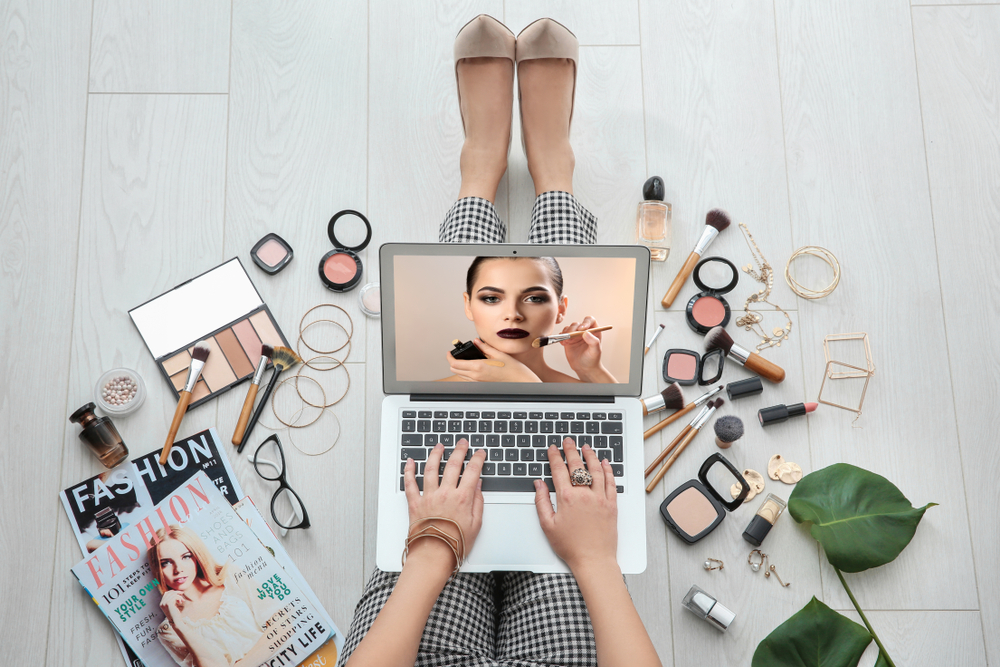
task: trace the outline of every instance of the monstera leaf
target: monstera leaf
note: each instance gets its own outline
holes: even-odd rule
[[[929,503],[921,508],[914,508],[898,488],[882,476],[848,464],[838,463],[803,477],[790,496],[787,509],[798,523],[811,523],[810,534],[822,545],[831,565],[844,572],[859,572],[888,563],[895,559],[911,540],[925,511],[937,503]]]
[[[872,639],[871,634],[862,626],[834,611],[814,597],[807,605],[779,626],[758,645],[752,660],[752,667],[855,667]]]

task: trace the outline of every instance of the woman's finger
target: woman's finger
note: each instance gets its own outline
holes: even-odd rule
[[[464,460],[465,454],[468,448],[468,441],[463,437],[456,445],[451,454],[447,462],[441,483],[441,486],[448,488],[457,488]]]
[[[404,471],[404,489],[408,504],[412,506],[416,502],[420,495],[419,489],[416,483],[415,476],[416,463],[412,458],[408,458]]]
[[[540,479],[534,482],[535,488],[535,505],[543,531],[547,532],[547,530],[551,524],[555,513],[553,509],[548,488]]]
[[[566,464],[569,476],[572,472],[572,471],[578,468],[585,467],[576,447],[575,441],[569,437],[565,437],[563,443],[563,448],[566,454]]]
[[[466,465],[465,470],[459,483],[459,488],[468,490],[473,488],[477,485],[480,478],[483,464],[486,459],[486,450],[480,449],[474,453],[472,457]]]
[[[439,442],[429,453],[425,468],[424,477],[424,494],[426,495],[437,490],[439,486],[439,472],[440,462],[443,455],[443,445]]]
[[[604,470],[594,451],[590,445],[584,445],[581,449],[587,468],[593,479],[591,488],[601,496],[606,495],[604,474]]]
[[[556,491],[560,491],[562,489],[570,486],[569,474],[565,463],[558,449],[555,445],[551,445],[548,449],[547,453],[552,473],[553,481]]]
[[[481,479],[476,479],[476,488],[474,494],[472,509],[473,520],[474,526],[481,527],[482,523],[484,503],[484,499],[481,487],[482,487]]]
[[[610,462],[605,459],[600,462],[604,472],[605,494],[606,498],[612,501],[615,505],[617,501],[617,488],[616,481],[614,477]]]

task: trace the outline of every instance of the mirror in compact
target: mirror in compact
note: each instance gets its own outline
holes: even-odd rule
[[[738,509],[750,491],[750,486],[739,471],[721,453],[714,453],[705,460],[700,469],[697,478],[684,483],[668,495],[660,507],[661,516],[673,532],[686,542],[692,544],[710,534],[723,520],[728,512]],[[735,499],[731,499],[730,488],[738,484],[740,491]]]

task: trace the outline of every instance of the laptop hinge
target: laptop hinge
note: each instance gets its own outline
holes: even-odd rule
[[[410,402],[453,402],[457,401],[464,402],[476,401],[481,402],[530,402],[553,403],[614,403],[615,396],[566,396],[544,395],[506,395],[488,394],[484,395],[474,394],[410,394]]]

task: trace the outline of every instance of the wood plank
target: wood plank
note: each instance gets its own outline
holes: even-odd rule
[[[223,93],[228,91],[231,5],[230,0],[180,0],[160,3],[155,0],[95,0],[90,76],[90,92],[142,93]]]
[[[931,376],[916,355],[946,348],[936,263],[908,3],[901,2],[854,5],[775,3],[793,233],[798,244],[817,244],[832,250],[845,270],[841,283],[832,297],[800,307],[805,383],[811,398],[818,391],[825,365],[821,340],[826,334],[865,331],[870,335],[876,372],[868,391],[859,428],[851,428],[851,414],[825,406],[808,420],[814,469],[845,461],[888,477],[918,507],[932,500],[942,504],[928,512],[910,546],[891,565],[849,577],[852,588],[864,609],[977,609],[976,583],[972,577],[940,577],[940,562],[959,572],[971,572],[973,565],[949,371],[942,363]],[[840,609],[851,604],[824,558],[823,599]]]
[[[1000,77],[1000,7],[919,8],[913,10],[913,23],[936,240],[950,362],[962,460],[970,516],[971,536],[987,655],[992,663],[1000,662],[1000,636],[988,629],[1000,626],[1000,577],[993,566],[1000,558],[995,528],[1000,522],[1000,505],[992,495],[984,492],[1000,472],[1000,455],[993,446],[995,429],[1000,427],[1000,413],[994,399],[1000,395],[1000,384],[994,370],[1000,357],[996,351],[1000,340],[992,315],[1000,310],[1000,300],[993,289],[969,291],[968,285],[996,285],[1000,280],[995,259],[1000,246],[996,223],[1000,213],[997,175],[1000,171],[1000,112],[996,82]]]
[[[108,369],[124,367],[136,370],[144,379],[148,395],[138,412],[113,420],[134,458],[161,447],[176,404],[126,311],[223,261],[223,216],[226,98],[219,96],[94,95],[89,104],[71,360],[65,409],[70,412],[92,398],[97,378]],[[67,570],[82,557],[67,520],[60,518],[50,623],[61,630],[49,637],[49,656],[54,664],[108,665],[120,660],[110,624],[82,592]],[[102,468],[84,447],[76,445],[66,449],[58,490],[101,472]],[[180,437],[217,424],[218,415],[215,402],[193,409],[181,425]],[[66,423],[64,442],[74,442],[79,427]]]
[[[346,633],[363,585],[362,557],[364,489],[363,483],[366,383],[366,342],[371,332],[358,306],[359,289],[343,293],[330,292],[317,276],[320,259],[333,247],[327,233],[328,220],[341,208],[366,212],[367,4],[361,0],[333,4],[244,2],[234,6],[226,207],[226,250],[246,261],[253,278],[291,344],[307,359],[318,356],[303,345],[296,345],[302,318],[317,303],[343,307],[353,323],[352,344],[334,355],[349,362],[346,367],[325,372],[297,369],[321,384],[329,402],[348,391],[316,424],[298,430],[280,429],[293,484],[311,514],[312,529],[292,531],[284,540],[297,564],[340,629]],[[268,232],[276,232],[292,246],[296,257],[281,273],[271,276],[250,264],[249,251]],[[233,462],[259,508],[268,508],[274,485],[258,479],[245,457]],[[344,332],[327,323],[307,329],[306,339],[315,349],[332,349],[344,343]],[[242,390],[220,402],[220,424],[234,425],[246,392]],[[275,401],[287,421],[303,406],[290,383]],[[329,317],[350,328],[347,315],[333,307],[311,312],[306,322]],[[360,256],[365,268],[362,284],[369,281],[378,246],[374,241]],[[339,439],[331,451],[314,458],[297,451],[291,442],[318,452],[337,434],[339,419]],[[299,388],[314,404],[322,400],[312,383],[304,380]],[[273,431],[267,427],[255,430],[245,454]],[[310,407],[301,416],[304,423],[320,414]],[[281,427],[269,413],[266,426]]]
[[[939,665],[961,665],[971,667],[986,667],[989,663],[983,650],[979,611],[865,611],[866,616],[895,664],[911,667],[935,667]],[[859,667],[873,667],[878,657],[878,648],[874,641],[869,646],[859,663]],[[855,610],[838,611],[861,625],[862,620]]]
[[[612,12],[602,3],[567,0],[547,0],[543,2],[530,2],[526,0],[507,0],[504,4],[504,15],[506,23],[516,35],[529,24],[539,18],[549,17],[563,24],[575,34],[582,45],[639,45],[639,9],[637,3],[617,3]]]
[[[0,547],[7,566],[3,582],[6,600],[18,612],[6,614],[0,634],[7,660],[16,665],[42,660],[49,643],[63,641],[61,631],[49,632],[49,610],[53,578],[69,587],[71,561],[52,546],[66,521],[54,500],[61,488],[59,474],[64,451],[81,447],[75,435],[67,429],[67,381],[70,374],[70,354],[79,226],[81,173],[86,127],[86,78],[91,8],[89,3],[37,3],[16,1],[0,4],[0,192],[0,313],[0,339],[8,353],[2,363],[4,382],[0,392],[0,421],[5,425],[9,444],[0,451],[0,465],[9,472],[0,488],[0,503],[10,509],[0,521],[5,534],[19,536]]]

